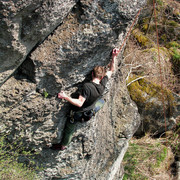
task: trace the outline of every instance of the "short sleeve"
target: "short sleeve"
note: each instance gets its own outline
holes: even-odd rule
[[[105,87],[108,81],[108,77],[107,76],[103,76],[105,77],[101,80],[101,85],[103,85]]]
[[[84,84],[82,89],[80,93],[80,95],[86,99],[89,97],[89,90],[86,84]]]

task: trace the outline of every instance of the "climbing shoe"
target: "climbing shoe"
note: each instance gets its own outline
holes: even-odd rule
[[[53,144],[50,148],[53,150],[61,150],[62,151],[66,149],[66,146],[64,146],[60,144]]]

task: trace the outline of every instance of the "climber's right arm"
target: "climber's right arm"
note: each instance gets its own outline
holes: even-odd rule
[[[72,98],[69,96],[63,91],[62,90],[59,94],[58,92],[58,98],[67,100],[67,101],[73,105],[78,106],[76,107],[81,107],[85,101],[86,99],[82,96],[80,95],[78,99],[74,98]]]
[[[116,59],[119,52],[119,49],[115,48],[114,48],[112,52],[112,61],[111,61],[109,70],[106,72],[106,74],[108,77],[109,79],[112,75],[112,74],[115,70]]]

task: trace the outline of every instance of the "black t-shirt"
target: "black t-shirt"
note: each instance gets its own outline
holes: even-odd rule
[[[93,82],[89,82],[84,84],[82,89],[80,93],[80,95],[84,97],[86,99],[82,107],[77,110],[78,111],[84,111],[92,109],[94,107],[95,103],[99,98],[100,97],[101,97],[105,89],[105,87],[108,81],[108,77],[106,76],[101,80],[100,84],[97,84]]]

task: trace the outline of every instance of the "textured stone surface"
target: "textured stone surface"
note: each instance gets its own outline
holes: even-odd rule
[[[165,114],[164,115],[163,104],[158,103],[152,107],[151,112],[144,109],[143,108],[141,114],[140,112],[141,120],[141,125],[140,125],[138,130],[137,130],[135,135],[140,136],[144,135],[145,133],[149,133],[155,135],[162,135],[167,131],[172,130],[172,132],[178,123],[178,119],[180,118],[180,97],[178,97],[175,95],[176,96],[174,102],[175,100],[176,105],[172,111],[173,111],[171,115],[168,114],[171,109],[165,109]],[[166,108],[167,103],[166,105],[165,103],[165,108]]]
[[[165,133],[166,131],[174,129],[178,123],[178,120],[180,116],[180,99],[179,95],[176,94],[171,92],[171,91],[164,88],[162,92],[161,87],[161,86],[156,85],[144,79],[145,80],[140,80],[135,82],[128,87],[129,89],[130,95],[137,105],[139,113],[140,113],[141,117],[141,125],[136,133],[136,135],[143,135],[146,133],[150,133],[154,135],[160,135]]]
[[[138,0],[129,1],[106,0],[101,1],[83,0],[77,2],[70,13],[63,19],[63,23],[36,48],[28,56],[14,76],[7,80],[1,87],[0,91],[1,119],[0,130],[10,132],[9,140],[14,141],[17,137],[21,137],[24,141],[24,145],[34,149],[40,153],[36,158],[36,162],[42,164],[44,170],[39,173],[40,179],[63,179],[120,179],[122,174],[121,160],[128,145],[128,141],[136,131],[140,123],[140,117],[136,106],[131,100],[128,93],[123,75],[121,72],[123,68],[121,60],[121,54],[119,54],[117,65],[118,69],[110,80],[105,93],[103,97],[106,102],[103,108],[91,121],[83,124],[79,123],[73,138],[72,142],[64,152],[53,151],[48,148],[52,143],[56,143],[60,141],[68,110],[69,104],[57,98],[57,93],[61,90],[65,90],[69,95],[76,91],[82,81],[87,80],[91,71],[95,65],[105,65],[109,64],[111,51],[115,46],[119,47],[124,39],[135,15],[145,2]],[[31,39],[31,35],[27,36]],[[35,26],[34,31],[37,31]]]
[[[29,52],[37,45],[44,40],[46,36],[50,34],[59,24],[61,24],[64,18],[75,4],[75,0],[64,0],[66,1],[58,0],[44,0],[46,1],[38,0],[26,0],[20,1],[12,0],[14,1],[6,0],[0,0],[0,19],[1,17],[0,26],[0,86],[4,82],[25,59]]]

